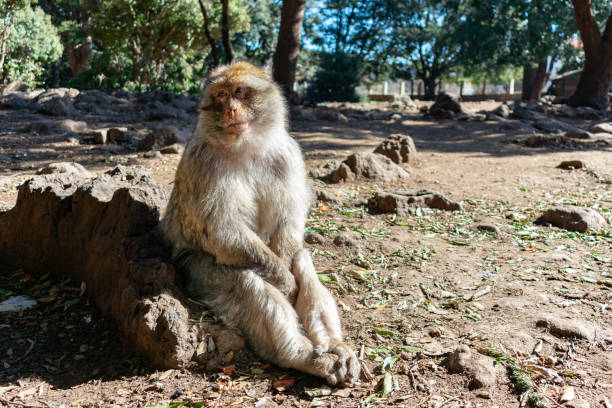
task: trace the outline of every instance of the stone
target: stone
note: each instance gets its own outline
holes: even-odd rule
[[[537,104],[538,103],[523,101],[515,101],[512,105],[512,112],[511,117],[518,119],[522,119],[532,121],[546,119],[546,115],[545,115],[535,110],[540,109]]]
[[[438,94],[435,102],[429,109],[428,113],[435,117],[441,117],[445,118],[448,116],[448,112],[457,113],[462,112],[462,108],[459,102],[459,96],[442,92]]]
[[[559,401],[561,404],[566,403],[575,399],[576,395],[575,396],[575,391],[573,387],[569,386],[570,387],[565,387],[562,392],[560,398],[559,396]]]
[[[528,147],[539,147],[560,146],[566,144],[567,140],[569,140],[564,137],[559,135],[549,135],[535,134],[524,137],[518,140],[519,143],[524,145]]]
[[[572,319],[558,317],[551,314],[542,314],[536,318],[536,327],[543,327],[548,329],[550,333],[558,337],[577,338],[585,339],[592,342],[595,338],[595,328],[590,324],[582,320],[576,318]]]
[[[360,245],[358,241],[361,237],[361,234],[353,231],[345,232],[341,233],[335,237],[333,241],[334,245],[339,246],[353,247],[357,247]]]
[[[13,81],[6,85],[2,90],[1,95],[5,95],[18,92],[26,92],[28,89],[28,85],[22,82],[17,80],[18,81]]]
[[[475,227],[478,231],[489,232],[493,233],[495,236],[500,235],[500,231],[498,227],[492,224],[482,223],[480,223],[475,225]]]
[[[150,121],[156,121],[168,119],[181,120],[188,118],[185,110],[174,107],[170,105],[164,103],[158,100],[155,100],[147,105],[147,110],[145,116],[145,120]]]
[[[550,224],[571,231],[577,231],[582,233],[591,232],[598,232],[608,228],[608,224],[604,217],[594,210],[586,207],[570,206],[559,206],[546,210],[536,221],[537,224]]]
[[[46,119],[32,122],[24,128],[24,131],[29,132],[35,132],[39,134],[70,133],[77,133],[77,134],[90,132],[87,123],[83,121],[77,121],[69,119],[57,120],[50,120]]]
[[[119,166],[94,178],[67,173],[50,174],[35,176],[20,186],[16,206],[0,215],[0,264],[11,267],[19,267],[32,272],[50,273],[86,284],[87,294],[105,317],[114,320],[123,340],[130,348],[147,357],[155,367],[174,368],[187,366],[194,358],[196,347],[210,336],[217,338],[221,330],[228,330],[207,322],[197,323],[190,320],[189,312],[181,302],[185,297],[177,286],[175,268],[168,262],[170,255],[165,245],[154,232],[170,193],[169,186],[156,184],[141,168]]]
[[[107,134],[108,142],[118,144],[124,144],[129,142],[129,138],[128,131],[127,127],[115,127],[108,129]]]
[[[576,128],[565,133],[565,137],[576,139],[591,139],[594,137],[593,134],[587,131],[582,129]]]
[[[445,197],[439,192],[424,190],[420,190],[415,192],[400,192],[396,193],[380,192],[375,193],[375,196],[368,200],[368,207],[375,212],[388,213],[395,213],[401,216],[407,215],[411,208],[424,207],[453,211],[461,211],[462,207],[461,203],[453,201]]]
[[[466,345],[459,345],[451,354],[448,359],[448,365],[450,373],[461,373],[466,375],[470,381],[468,387],[471,389],[477,389],[485,387],[490,387],[496,385],[497,373],[495,365],[495,360],[491,357],[482,355],[477,352],[472,350]]]
[[[35,102],[39,112],[54,116],[69,116],[76,115],[78,111],[73,104],[73,98],[77,96],[79,91],[72,89],[59,88],[48,90],[40,94],[35,100]]]
[[[138,150],[152,150],[171,145],[176,143],[185,141],[181,131],[173,126],[163,126],[152,130],[151,132],[142,139],[138,145]]]
[[[73,162],[59,162],[57,163],[52,163],[46,166],[39,169],[36,173],[37,175],[60,174],[64,173],[66,174],[70,174],[87,178],[91,178],[92,176],[81,164]]]
[[[550,118],[539,119],[534,121],[533,126],[536,128],[548,133],[557,133],[570,132],[575,130],[574,126],[556,119]]]
[[[593,126],[589,129],[590,132],[595,134],[600,133],[607,133],[612,134],[612,123],[608,122],[603,122],[605,123],[600,123]]]
[[[162,155],[160,151],[156,150],[153,150],[145,152],[143,154],[144,159],[145,158],[162,158]]]
[[[184,150],[183,146],[177,143],[171,145],[163,147],[159,150],[162,154],[182,154],[183,150]]]
[[[319,201],[335,204],[341,204],[342,202],[341,200],[334,192],[326,190],[319,189],[315,189],[314,192],[316,199]]]
[[[567,169],[571,170],[576,169],[586,168],[586,167],[583,161],[579,160],[571,160],[567,161],[564,161],[560,163],[557,167],[563,169]]]
[[[349,121],[347,117],[341,113],[336,111],[330,110],[317,110],[313,113],[316,119],[324,121],[341,122],[345,123]]]
[[[95,144],[106,144],[108,140],[108,129],[99,129],[92,132],[91,135]]]
[[[312,232],[314,233],[309,233],[305,234],[304,241],[309,244],[323,244],[325,241],[325,239],[321,234]]]
[[[508,104],[503,103],[494,110],[493,113],[504,118],[509,118],[512,112],[511,108],[507,105]]]
[[[413,139],[409,135],[393,134],[388,137],[380,144],[375,148],[374,153],[380,154],[385,156],[392,160],[394,163],[399,164],[403,163],[414,164],[417,159],[417,154]]]
[[[392,182],[409,178],[409,172],[399,166],[387,157],[374,153],[369,153],[359,152],[349,156],[338,168],[327,176],[326,180],[331,183],[337,183],[341,181],[351,181],[357,179],[366,179],[384,182]]]

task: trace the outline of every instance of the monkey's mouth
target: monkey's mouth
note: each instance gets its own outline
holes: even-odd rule
[[[247,130],[250,123],[246,122],[237,122],[235,123],[230,124],[225,128],[228,130],[235,133],[241,133]]]

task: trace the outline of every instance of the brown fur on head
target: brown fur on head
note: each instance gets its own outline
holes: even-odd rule
[[[249,140],[252,135],[262,135],[268,127],[286,126],[286,111],[285,102],[279,88],[265,71],[247,62],[238,62],[231,65],[221,66],[211,71],[207,77],[202,100],[199,107],[200,113],[200,125],[205,136],[223,145],[239,144]]]

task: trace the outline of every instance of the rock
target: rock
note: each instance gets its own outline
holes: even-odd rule
[[[143,157],[146,158],[162,158],[162,155],[160,151],[156,150],[153,150],[143,153]]]
[[[334,245],[338,246],[355,247],[359,246],[358,240],[361,239],[361,234],[353,231],[345,232],[341,233],[335,237],[333,241]]]
[[[459,96],[442,92],[438,94],[438,95],[434,104],[430,107],[428,112],[433,116],[439,118],[447,118],[448,112],[457,113],[462,112],[462,108],[459,102]]]
[[[545,115],[535,110],[540,108],[537,103],[524,101],[515,101],[512,105],[512,112],[511,117],[518,119],[523,119],[533,121],[537,120],[546,119],[546,115]]]
[[[606,220],[596,211],[590,208],[574,206],[561,206],[549,209],[542,214],[536,221],[537,224],[550,224],[571,231],[577,231],[582,233],[591,232],[598,232],[608,227]]]
[[[328,110],[317,110],[313,113],[316,119],[324,121],[341,122],[345,123],[349,121],[347,117],[341,113],[336,111]]]
[[[28,89],[28,85],[20,81],[12,81],[3,88],[1,94],[3,95],[7,95],[12,93],[21,92],[26,92]]]
[[[414,164],[416,161],[417,154],[413,139],[409,136],[400,134],[393,134],[386,138],[381,144],[377,146],[374,152],[383,155],[387,157],[397,164],[405,163]]]
[[[556,119],[548,118],[538,119],[538,120],[534,121],[533,126],[536,128],[548,133],[555,133],[570,132],[575,130],[574,126]]]
[[[403,116],[402,115],[397,113],[392,113],[388,118],[389,121],[393,121],[394,122],[403,120]]]
[[[129,142],[128,129],[125,127],[116,127],[114,128],[108,128],[107,134],[108,142],[118,144],[124,144]]]
[[[564,388],[559,398],[559,402],[562,404],[567,402],[572,401],[575,399],[575,391],[573,387],[569,386]]]
[[[342,181],[350,181],[361,178],[385,182],[389,182],[398,181],[409,177],[409,173],[388,158],[379,154],[358,152],[350,156],[340,164],[339,168],[330,174],[325,178],[331,183],[336,183]]]
[[[314,191],[316,199],[319,201],[331,203],[336,204],[341,204],[342,201],[340,199],[334,192],[326,190],[316,189]]]
[[[495,360],[490,357],[482,355],[472,350],[466,345],[460,345],[456,350],[452,352],[448,359],[448,364],[450,372],[455,373],[463,373],[470,379],[469,388],[474,389],[493,386],[496,384],[496,380],[497,374],[495,366]]]
[[[323,244],[325,241],[325,239],[321,234],[317,233],[307,233],[306,235],[305,233],[304,241],[309,244]]]
[[[153,232],[159,221],[159,215],[166,203],[170,192],[168,186],[156,184],[142,169],[120,166],[95,178],[66,173],[36,176],[21,185],[15,207],[0,215],[0,263],[7,266],[18,266],[28,271],[43,271],[70,278],[76,282],[85,282],[88,296],[93,300],[103,315],[114,320],[124,341],[134,350],[146,356],[156,366],[162,368],[174,368],[190,364],[198,344],[210,335],[216,336],[220,328],[209,323],[191,323],[189,313],[180,300],[184,297],[177,287],[174,267],[168,262],[169,256],[166,247]]]
[[[582,129],[576,128],[565,133],[565,137],[577,139],[591,139],[595,136],[591,133]]]
[[[595,337],[595,328],[591,325],[579,319],[572,319],[562,318],[549,314],[541,314],[536,321],[536,327],[541,327],[548,328],[552,334],[560,337],[577,338],[585,339],[589,341],[593,341]]]
[[[24,131],[29,132],[35,132],[39,134],[69,133],[87,133],[90,131],[86,122],[82,121],[76,121],[69,119],[64,119],[62,120],[41,120],[32,122],[24,128]]]
[[[492,224],[491,224],[480,223],[475,225],[475,228],[479,231],[490,232],[497,236],[498,235],[500,235],[500,231],[498,227]]]
[[[423,207],[454,211],[462,211],[462,205],[446,198],[441,193],[427,190],[420,190],[416,192],[401,192],[397,193],[377,192],[374,197],[368,199],[368,206],[371,210],[384,213],[395,213],[401,216],[408,215],[410,208]]]
[[[332,171],[340,166],[340,162],[337,160],[329,160],[323,165],[309,171],[310,176],[316,179],[320,179],[322,180],[327,178]]]
[[[176,143],[171,145],[163,147],[159,150],[162,154],[180,154],[183,152],[184,148],[179,144]]]
[[[517,142],[524,145],[528,147],[539,147],[558,146],[565,145],[568,139],[562,136],[548,135],[536,134],[534,135],[530,135],[523,138],[517,140]]]
[[[605,114],[604,111],[600,111],[600,110],[589,107],[576,107],[575,110],[576,117],[580,119],[598,120],[603,118]]]
[[[59,89],[50,89],[40,94],[35,100],[39,112],[54,116],[69,116],[76,115],[78,111],[73,104],[73,98],[77,96],[80,91],[73,89],[57,88]]]
[[[52,163],[44,167],[39,169],[36,173],[38,175],[59,174],[63,173],[70,174],[86,178],[91,178],[92,176],[81,164],[72,162],[60,162],[56,163]]]
[[[575,399],[575,400],[565,403],[564,406],[568,408],[590,408],[590,404],[588,401],[580,399]]]
[[[95,144],[103,144],[107,143],[108,137],[108,129],[99,129],[92,132],[91,135]]]
[[[557,168],[568,169],[572,170],[575,169],[579,169],[584,168],[586,167],[583,161],[579,160],[570,160],[568,161],[564,161],[560,163],[557,167]]]
[[[174,126],[164,126],[153,130],[139,143],[138,148],[141,150],[152,150],[177,143],[184,140],[182,133]]]
[[[164,103],[158,100],[155,100],[147,105],[147,112],[145,116],[145,120],[150,121],[157,121],[161,120],[168,119],[182,120],[187,118],[186,112],[182,109],[180,109]]]
[[[503,103],[493,111],[493,113],[504,118],[509,118],[512,112],[511,108],[505,103]]]
[[[612,134],[612,123],[607,123],[603,122],[605,123],[600,123],[593,126],[589,129],[590,132],[595,134],[600,133],[605,133]]]

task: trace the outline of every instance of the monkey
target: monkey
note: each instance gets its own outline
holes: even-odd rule
[[[336,304],[331,294],[319,281],[309,251],[303,247],[303,236],[311,198],[300,147],[288,133],[286,104],[279,87],[264,70],[244,61],[215,68],[206,77],[196,126],[177,168],[172,193],[160,226],[163,237],[172,248],[172,256],[185,277],[188,293],[204,303],[227,325],[242,333],[259,356],[282,367],[291,368],[324,378],[332,385],[352,385],[359,378],[360,366],[354,352],[344,343]]]

